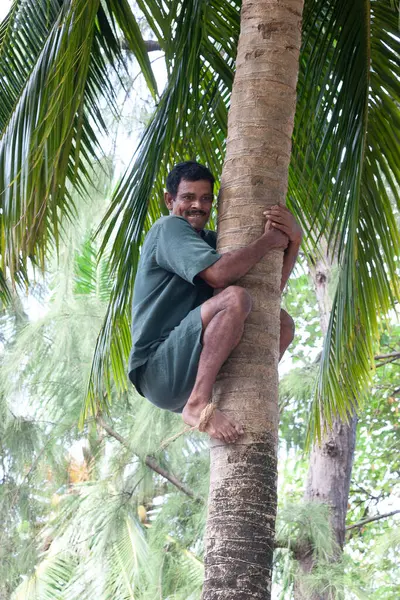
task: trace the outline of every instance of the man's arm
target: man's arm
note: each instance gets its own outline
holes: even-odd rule
[[[289,245],[285,251],[284,254],[282,273],[281,284],[281,291],[283,291],[289,278],[292,271],[296,262],[297,258],[299,252],[300,244],[296,244],[290,241]]]
[[[289,240],[287,235],[276,229],[271,228],[266,226],[266,230],[262,236],[247,246],[233,251],[222,254],[220,259],[212,265],[198,274],[203,279],[213,288],[224,288],[234,283],[243,276],[271,250],[278,249],[284,250],[288,245]]]
[[[284,289],[291,273],[296,262],[300,247],[303,233],[301,228],[290,211],[285,207],[278,205],[269,208],[264,214],[267,219],[266,229],[271,228],[278,230],[286,234],[289,239],[289,244],[284,253],[281,283],[281,292]]]

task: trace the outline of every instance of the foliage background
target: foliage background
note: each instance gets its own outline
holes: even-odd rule
[[[26,80],[51,115],[46,134],[55,149],[80,144],[87,156],[60,160],[50,152],[54,169],[67,169],[69,182],[86,191],[82,197],[70,186],[43,190],[46,168],[42,155],[33,157],[39,164],[30,185],[49,198],[50,213],[36,240],[25,240],[23,226],[12,229],[25,214],[29,227],[35,229],[34,199],[24,207],[17,187],[1,214],[2,231],[14,231],[1,257],[20,287],[30,280],[29,297],[14,294],[1,278],[2,299],[11,300],[1,314],[0,463],[1,489],[0,598],[29,600],[89,598],[200,598],[208,458],[205,440],[196,434],[162,445],[183,427],[178,417],[158,412],[126,388],[122,357],[126,353],[127,305],[142,235],[162,211],[159,201],[165,171],[176,157],[198,156],[220,171],[224,148],[227,109],[237,35],[238,2],[218,3],[193,2],[191,12],[179,14],[180,2],[169,2],[170,14],[137,19],[144,36],[154,34],[163,45],[168,82],[156,92],[146,53],[133,35],[128,42],[129,51],[121,51],[114,36],[100,27],[94,34],[95,59],[89,64],[91,40],[82,34],[81,22],[95,22],[95,12],[77,0],[78,20],[67,14],[58,32],[49,28],[44,13],[24,14],[38,29],[18,29],[19,52],[29,38],[35,46],[17,81],[5,74],[6,36],[0,28],[1,93],[12,100],[2,108],[1,184],[6,188],[6,154],[15,133],[10,122],[25,127],[34,108],[22,99]],[[400,538],[397,518],[383,519],[349,531],[343,567],[329,568],[332,545],[326,527],[326,514],[301,504],[306,467],[305,432],[309,414],[321,407],[312,403],[314,386],[337,341],[336,325],[344,330],[344,350],[359,384],[372,351],[383,354],[398,349],[399,329],[385,313],[395,293],[398,229],[393,225],[398,199],[398,149],[393,138],[398,125],[398,82],[397,15],[389,10],[390,2],[372,2],[372,47],[362,47],[368,23],[360,23],[361,3],[308,3],[300,84],[315,93],[300,95],[297,117],[296,153],[292,164],[289,200],[309,227],[316,213],[308,198],[319,199],[320,222],[314,224],[305,253],[284,299],[299,328],[281,383],[280,505],[279,544],[288,548],[297,540],[311,536],[320,558],[320,570],[308,584],[330,586],[337,596],[391,599],[399,595],[397,556]],[[349,524],[399,507],[398,363],[392,362],[378,368],[371,386],[367,386],[359,429],[348,516]],[[337,240],[342,253],[336,321],[332,321],[331,342],[324,348],[306,262],[315,232],[324,230],[331,240]],[[30,75],[48,33],[61,41],[62,63],[52,62],[54,88],[43,95],[40,82]],[[291,550],[282,548],[276,551],[275,597],[290,598],[297,569]],[[81,48],[78,78],[89,73],[93,88],[82,90],[88,113],[83,114],[78,92],[71,101],[67,90],[75,89],[66,35],[74,23],[75,47]],[[380,340],[371,336],[365,349],[352,335],[357,319],[344,311],[349,292],[366,293],[361,322],[367,332],[380,325]],[[168,473],[173,473],[196,497],[187,496],[145,464],[150,456]],[[60,122],[54,108],[63,93],[74,127],[59,138]],[[357,130],[369,118],[368,137],[360,135],[352,155],[342,160],[345,143]],[[364,49],[354,64],[349,65],[346,52],[353,41]],[[15,145],[15,175],[21,168],[24,147]],[[354,286],[354,255],[366,285]],[[104,58],[126,62],[128,69],[112,70]],[[369,75],[365,67],[369,50],[376,69]],[[129,158],[142,132],[146,132],[131,164]],[[313,32],[317,32],[324,52],[316,53]],[[119,440],[103,427],[96,414],[105,419]],[[379,152],[381,131],[385,131],[386,152]],[[116,27],[123,22],[108,2]],[[367,162],[349,160],[370,151]],[[343,115],[337,130],[331,115]],[[64,66],[70,77],[60,78],[60,64]],[[47,5],[57,14],[57,1]],[[304,145],[306,138],[315,140],[315,145]],[[337,379],[336,363],[330,381]],[[305,121],[315,129],[300,128]],[[94,133],[94,122],[104,133]],[[138,77],[139,65],[147,77]],[[20,264],[18,250],[27,259]],[[129,255],[131,271],[125,271]]]

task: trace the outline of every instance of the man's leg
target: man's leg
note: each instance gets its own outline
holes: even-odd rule
[[[280,316],[280,347],[279,349],[280,353],[279,359],[280,361],[284,353],[293,340],[295,331],[295,325],[293,319],[285,310],[281,309]]]
[[[201,353],[197,375],[193,390],[182,414],[184,421],[191,426],[198,426],[201,412],[207,405],[211,397],[212,391],[218,372],[234,348],[238,345],[243,333],[244,323],[251,309],[251,297],[244,289],[237,286],[230,286],[217,295],[205,302],[201,308],[201,315],[203,327],[203,348]],[[212,437],[233,443],[243,432],[242,426],[234,422],[221,412],[216,410],[205,431]],[[280,320],[280,359],[294,338],[294,323],[292,317],[285,311],[281,309]]]
[[[222,365],[227,359],[242,337],[245,321],[251,310],[251,297],[244,289],[238,286],[229,286],[217,295],[206,301],[201,307],[201,317],[203,326],[202,349],[195,383],[191,394],[182,414],[184,421],[191,426],[198,426],[201,412],[206,407],[210,400],[214,383]],[[211,436],[229,443],[235,441],[243,432],[242,426],[236,423],[217,409],[206,427],[206,432]]]

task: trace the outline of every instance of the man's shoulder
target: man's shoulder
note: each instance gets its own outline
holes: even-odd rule
[[[178,225],[177,221],[186,221],[182,218],[171,215],[163,216],[156,220],[151,227],[146,235],[146,240],[147,244],[152,241],[156,241],[159,236],[161,231],[163,231],[168,234],[178,228],[183,226],[179,224]]]
[[[197,236],[197,234],[190,224],[185,218],[175,215],[171,215],[167,216],[164,216],[160,218],[154,223],[149,232],[154,239],[157,240],[161,239],[165,240],[178,237],[184,243],[189,242],[192,236]]]

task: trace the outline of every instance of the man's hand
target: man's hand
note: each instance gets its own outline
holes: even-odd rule
[[[288,247],[289,243],[289,237],[284,233],[277,228],[273,228],[270,220],[267,220],[265,226],[265,234],[268,238],[271,244],[271,248],[284,250]]]
[[[266,228],[268,224],[274,229],[286,234],[291,244],[295,244],[300,247],[303,233],[301,228],[290,211],[286,207],[279,205],[275,205],[270,207],[263,213],[267,220]]]

